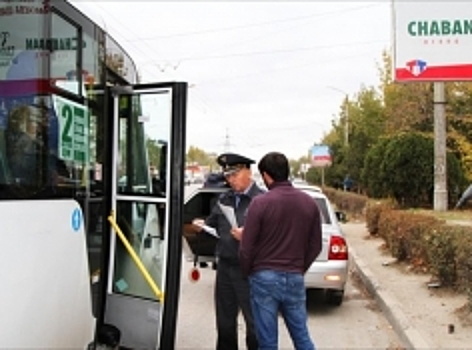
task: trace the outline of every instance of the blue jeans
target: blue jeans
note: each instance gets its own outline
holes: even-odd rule
[[[281,313],[294,345],[297,350],[314,350],[315,348],[308,331],[307,325],[306,294],[303,275],[299,273],[293,273],[281,272],[270,270],[264,270],[253,273],[249,277],[251,302],[252,311],[259,345],[259,350],[278,350],[278,314]]]

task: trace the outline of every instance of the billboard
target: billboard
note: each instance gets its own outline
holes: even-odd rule
[[[394,63],[394,80],[399,81],[449,81],[472,80],[472,58],[471,54],[472,40],[472,2],[438,1],[427,2],[423,1],[414,2],[401,0],[392,0],[393,11],[394,53],[393,57]]]
[[[313,167],[326,167],[331,165],[332,161],[331,153],[330,150],[329,146],[325,145],[316,145],[312,147],[311,152],[311,163]]]

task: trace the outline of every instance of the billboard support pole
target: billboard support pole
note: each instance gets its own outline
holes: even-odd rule
[[[444,82],[434,82],[434,152],[434,211],[447,211],[448,207],[447,178],[446,147],[446,136],[445,103],[445,89]]]

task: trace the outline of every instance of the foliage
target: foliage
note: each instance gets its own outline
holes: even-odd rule
[[[336,154],[332,159],[332,166],[325,168],[324,175],[325,182],[325,186],[329,186],[338,189],[343,189],[343,181],[348,171],[344,161],[345,157],[345,149],[341,149],[332,153]]]
[[[472,253],[472,228],[468,226],[463,226],[442,220],[424,211],[407,211],[390,208],[385,202],[378,205],[369,204],[367,212],[369,231],[378,233],[385,241],[387,247],[394,257],[409,264],[413,269],[428,272],[439,281],[442,287],[450,286],[467,294],[468,300],[468,307],[472,312]]]
[[[388,138],[383,138],[368,151],[365,157],[363,170],[362,173],[362,181],[365,187],[368,196],[372,198],[383,198],[388,192],[388,183],[385,182],[385,175],[382,171],[382,165],[387,146],[390,141]]]
[[[157,166],[161,164],[160,162],[161,154],[161,147],[156,140],[148,139],[147,138],[146,145],[148,152],[149,160],[149,164],[152,166]]]
[[[186,160],[188,164],[195,164],[213,167],[217,168],[216,159],[216,155],[209,153],[207,153],[203,150],[199,148],[194,146],[190,146],[188,149],[186,156]]]
[[[383,52],[379,66],[380,84],[378,88],[361,87],[358,94],[341,104],[339,116],[333,123],[332,130],[323,138],[322,143],[329,145],[333,151],[333,164],[325,173],[326,184],[339,189],[347,172],[354,178],[360,191],[376,198],[387,198],[393,195],[401,200],[405,205],[432,204],[434,176],[434,148],[429,152],[424,141],[405,138],[397,141],[397,146],[403,141],[408,142],[395,152],[390,145],[390,156],[397,160],[395,172],[388,172],[395,168],[382,161],[389,140],[409,134],[420,135],[433,140],[434,119],[433,83],[398,84],[392,80],[392,58],[387,52]],[[447,133],[448,161],[447,159],[449,199],[453,202],[472,179],[472,83],[459,82],[445,82],[447,100],[446,111]],[[422,171],[414,173],[420,175],[411,177],[412,162],[407,160],[409,153],[424,166]],[[349,121],[348,145],[345,141],[344,135],[347,117]],[[421,196],[415,200],[413,193],[409,196],[405,192],[411,189]],[[405,180],[409,177],[416,181],[405,187]],[[416,147],[410,153],[407,148],[412,145]],[[424,183],[423,188],[418,187],[418,183]]]
[[[324,169],[320,167],[311,167],[306,174],[306,176],[305,180],[309,183],[314,184],[318,186],[322,186],[323,184],[323,172],[326,173],[327,168],[325,167]]]
[[[457,157],[462,160],[461,165],[462,169],[464,173],[464,180],[470,182],[472,181],[472,143],[469,139],[453,126],[450,127],[448,135],[450,136],[448,143],[449,148],[454,150]],[[470,121],[467,126],[467,129],[472,130],[472,121]]]
[[[441,221],[431,216],[415,214],[415,213],[398,210],[389,210],[382,213],[379,220],[379,232],[381,232],[392,255],[400,261],[407,261],[413,263],[415,267],[421,267],[428,266],[429,261],[427,251],[427,247],[424,243],[426,235],[437,228],[440,225]]]
[[[367,194],[374,198],[394,198],[397,202],[406,207],[431,206],[433,201],[434,175],[434,142],[431,137],[422,133],[410,132],[399,134],[393,137],[381,139],[366,155],[364,169],[362,174]],[[447,177],[450,202],[455,204],[466,183],[463,171],[455,155],[450,152],[447,155]]]
[[[455,255],[455,265],[457,268],[457,288],[467,293],[469,309],[472,313],[472,256],[471,252],[472,246],[472,229],[469,227],[460,227],[457,236],[457,242],[455,245],[456,250]]]
[[[329,199],[334,205],[337,209],[346,213],[352,216],[358,217],[364,215],[366,206],[368,199],[366,196],[361,195],[351,192],[347,192],[326,187],[324,187],[323,191]]]
[[[349,137],[349,143],[345,153],[346,157],[345,163],[351,177],[358,183],[357,187],[362,186],[362,179],[361,175],[363,170],[366,152],[378,142],[378,137],[384,133],[385,123],[382,102],[379,95],[374,88],[367,88],[363,87],[357,95],[356,100],[351,103],[349,115],[350,124]]]
[[[310,158],[308,154],[303,156],[302,156],[296,160],[294,159],[290,159],[289,162],[291,173],[294,177],[301,177],[305,178],[307,174],[302,173],[302,164],[310,164]]]
[[[395,203],[391,201],[369,201],[366,207],[366,222],[368,231],[372,235],[377,235],[379,232],[379,222],[382,212],[393,209],[395,207]]]
[[[420,134],[414,133],[404,133],[397,136],[393,137],[387,145],[385,151],[384,159],[381,165],[381,172],[383,175],[383,181],[389,185],[387,196],[390,195],[403,205],[416,207],[423,203],[427,202],[433,187],[433,165],[434,147],[432,141],[428,138]]]
[[[457,269],[455,255],[457,249],[456,245],[457,239],[457,232],[460,227],[444,225],[432,230],[425,236],[425,240],[427,248],[427,253],[430,270],[431,273],[438,278],[442,285],[447,286],[453,286],[457,279]]]
[[[451,152],[448,152],[447,157],[447,181],[448,193],[449,205],[453,207],[457,202],[460,198],[461,195],[468,185],[468,183],[464,169],[461,164],[457,156]]]

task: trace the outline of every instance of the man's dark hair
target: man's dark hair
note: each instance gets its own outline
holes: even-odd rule
[[[275,182],[288,180],[290,168],[289,167],[289,163],[287,158],[284,154],[277,152],[270,152],[261,159],[258,164],[258,169],[261,174],[264,172],[268,174]]]

